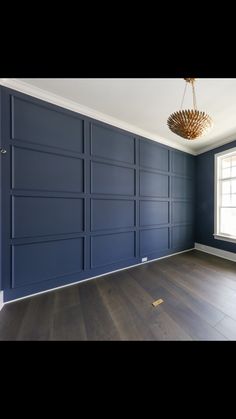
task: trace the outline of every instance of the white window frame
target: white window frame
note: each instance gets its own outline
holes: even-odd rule
[[[220,181],[219,181],[221,165],[221,161],[222,157],[229,156],[236,153],[236,147],[232,148],[217,154],[215,154],[214,169],[214,180],[215,184],[214,193],[214,233],[213,235],[215,239],[231,242],[236,243],[236,237],[234,236],[224,234],[220,233],[219,223],[220,215],[220,207],[219,203],[220,197]]]

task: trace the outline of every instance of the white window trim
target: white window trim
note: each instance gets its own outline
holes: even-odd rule
[[[236,243],[236,237],[224,234],[219,234],[219,207],[218,203],[219,195],[219,182],[218,180],[219,176],[219,171],[218,173],[219,167],[218,162],[218,158],[227,155],[231,156],[230,155],[235,153],[236,151],[236,147],[234,147],[234,148],[226,150],[220,153],[215,154],[214,167],[214,233],[213,235],[215,239],[220,240]]]

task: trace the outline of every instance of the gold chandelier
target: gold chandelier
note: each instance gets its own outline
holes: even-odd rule
[[[170,130],[181,137],[189,140],[193,140],[201,136],[207,132],[211,128],[213,124],[211,117],[206,113],[202,111],[197,110],[196,97],[195,90],[194,86],[195,78],[185,78],[186,83],[183,97],[181,105],[181,110],[175,112],[170,115],[167,121],[168,126]],[[182,107],[187,87],[187,83],[190,83],[192,85],[193,103],[193,109],[189,110],[182,110]]]

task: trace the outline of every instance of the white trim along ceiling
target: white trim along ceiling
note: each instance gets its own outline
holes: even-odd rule
[[[185,140],[169,131],[166,122],[169,114],[179,109],[184,87],[184,79],[35,79],[20,79],[0,78],[0,85],[10,88],[95,119],[131,132],[139,136],[147,138],[191,154],[196,155],[236,140],[236,121],[235,117],[236,111],[236,79],[199,79],[199,90],[196,82],[197,100],[199,104],[199,109],[207,112],[212,117],[214,124],[212,131],[202,138],[191,141]],[[185,108],[191,108],[190,95],[187,99]],[[137,95],[140,95],[140,103],[137,104]],[[60,84],[64,87],[60,91]],[[150,108],[146,105],[150,102]],[[107,89],[105,84],[109,85]]]

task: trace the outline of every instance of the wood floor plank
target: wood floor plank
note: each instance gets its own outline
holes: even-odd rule
[[[80,301],[79,296],[79,285],[77,284],[73,286],[71,286],[65,287],[55,291],[55,299],[54,308],[55,312],[59,311],[78,305]]]
[[[19,329],[17,340],[31,339],[32,340],[49,340],[52,329],[52,326],[54,309],[55,293],[51,292],[36,296],[28,300],[29,303],[22,322]]]
[[[236,321],[231,318],[227,316],[225,316],[225,318],[218,323],[215,327],[218,331],[224,335],[230,340],[236,340]]]
[[[98,280],[98,288],[102,298],[106,307],[109,312],[122,340],[141,340],[145,339],[146,331],[143,331],[144,326],[142,321],[132,309],[126,297],[118,285],[111,281],[103,280]]]
[[[138,333],[142,336],[142,340],[158,340],[156,335],[149,326],[150,324],[156,320],[159,314],[159,311],[155,310],[152,304],[153,301],[150,295],[135,282],[130,274],[130,269],[129,272],[116,273],[116,275],[112,275],[109,282],[113,287],[117,287],[122,297],[123,302],[123,306],[127,307],[132,321],[135,326]]]
[[[221,274],[224,278],[228,278],[235,282],[236,282],[236,269],[235,262],[230,261],[202,252],[195,250],[191,252],[180,254],[179,262],[184,261],[184,263],[191,263],[189,262],[195,263],[196,266],[201,266],[213,271],[217,274]]]
[[[232,294],[231,291],[235,291],[234,292],[236,296],[236,281],[235,281],[228,277],[223,275],[222,273],[216,272],[216,271],[206,267],[199,266],[195,269],[199,274],[202,273],[202,279],[204,279],[214,286],[218,285],[217,286],[219,290],[222,286],[226,291],[226,293],[228,289],[228,295]]]
[[[192,271],[188,269],[187,271],[170,263],[167,270],[169,272],[173,272],[176,279],[181,286],[189,289],[193,293],[200,298],[207,301],[225,314],[236,319],[236,295],[234,291],[224,287],[223,285],[219,286],[210,280],[207,280],[208,274],[199,272],[194,269]]]
[[[226,272],[235,274],[235,262],[213,255],[203,252],[202,252],[198,250],[194,250],[192,253],[191,251],[189,256],[194,256],[199,262],[199,260],[203,260],[207,262],[207,264],[212,265],[216,265],[222,267],[223,267],[224,271]]]
[[[5,305],[0,313],[0,341],[7,340],[15,340],[18,338],[20,326],[23,321],[26,312],[29,304],[29,299],[25,299],[17,302],[13,302]]]
[[[80,285],[80,297],[82,310],[85,323],[86,333],[88,340],[120,340],[120,336],[116,327],[116,326],[102,300],[98,290],[96,281],[90,281]]]
[[[161,286],[159,281],[158,283],[156,276],[147,269],[146,272],[146,281],[143,280],[143,287],[153,295],[155,288],[158,293],[159,298],[163,298],[164,302],[165,303],[160,306],[160,310],[164,310],[184,331],[194,339],[201,340],[226,340],[226,338],[214,329],[210,324],[206,322],[196,313],[190,309],[187,305],[183,303],[175,296],[170,293],[166,288],[163,282]],[[151,290],[150,287],[151,282],[152,284]],[[140,270],[137,274],[135,275],[140,274]]]
[[[119,286],[130,302],[134,306],[136,310],[143,319],[151,321],[157,317],[157,312],[153,306],[152,307],[153,298],[146,292],[144,288],[140,287],[138,283],[134,279],[130,272],[126,271],[121,274],[117,274],[117,279],[119,282]]]
[[[179,258],[179,263],[196,264],[194,265],[205,267],[208,269],[212,269],[216,272],[223,273],[223,275],[233,279],[235,282],[236,280],[235,275],[236,271],[235,262],[230,261],[225,259],[196,250],[181,254]]]
[[[104,303],[108,310],[117,329],[122,340],[142,340],[142,333],[138,329],[136,320],[132,314],[130,308],[129,304],[127,303],[126,298],[116,284],[110,282],[112,281],[98,281],[98,288]]]
[[[150,266],[150,270],[157,275],[160,284],[162,284],[167,290],[178,298],[181,302],[187,306],[194,312],[200,316],[203,320],[207,322],[212,326],[218,323],[224,317],[224,313],[212,305],[211,303],[192,293],[190,289],[184,286],[180,286],[178,281],[178,277],[174,271],[167,271],[163,272],[158,266]]]
[[[20,301],[5,305],[0,314],[0,340],[23,340],[27,341],[50,340],[203,340],[236,340],[236,272],[235,263],[196,251],[191,251],[120,272],[115,273],[108,276],[57,290]],[[156,307],[152,307],[152,302],[161,298],[164,302]]]
[[[155,323],[151,324],[150,327],[153,332],[158,339],[159,340],[163,340],[174,341],[178,340],[182,341],[186,341],[193,340],[190,335],[185,332],[182,327],[181,327],[164,311],[163,311],[159,314],[158,318]]]
[[[58,341],[83,341],[87,340],[87,336],[86,331],[83,315],[80,303],[57,311],[54,315],[53,322],[53,328],[52,333],[49,340]]]
[[[174,320],[178,322],[181,326],[193,339],[198,340],[214,340],[216,341],[227,340],[226,337],[219,332],[214,328],[207,323],[203,321],[201,317],[188,308],[181,305],[180,304],[177,308],[167,302],[167,306],[166,311]]]

